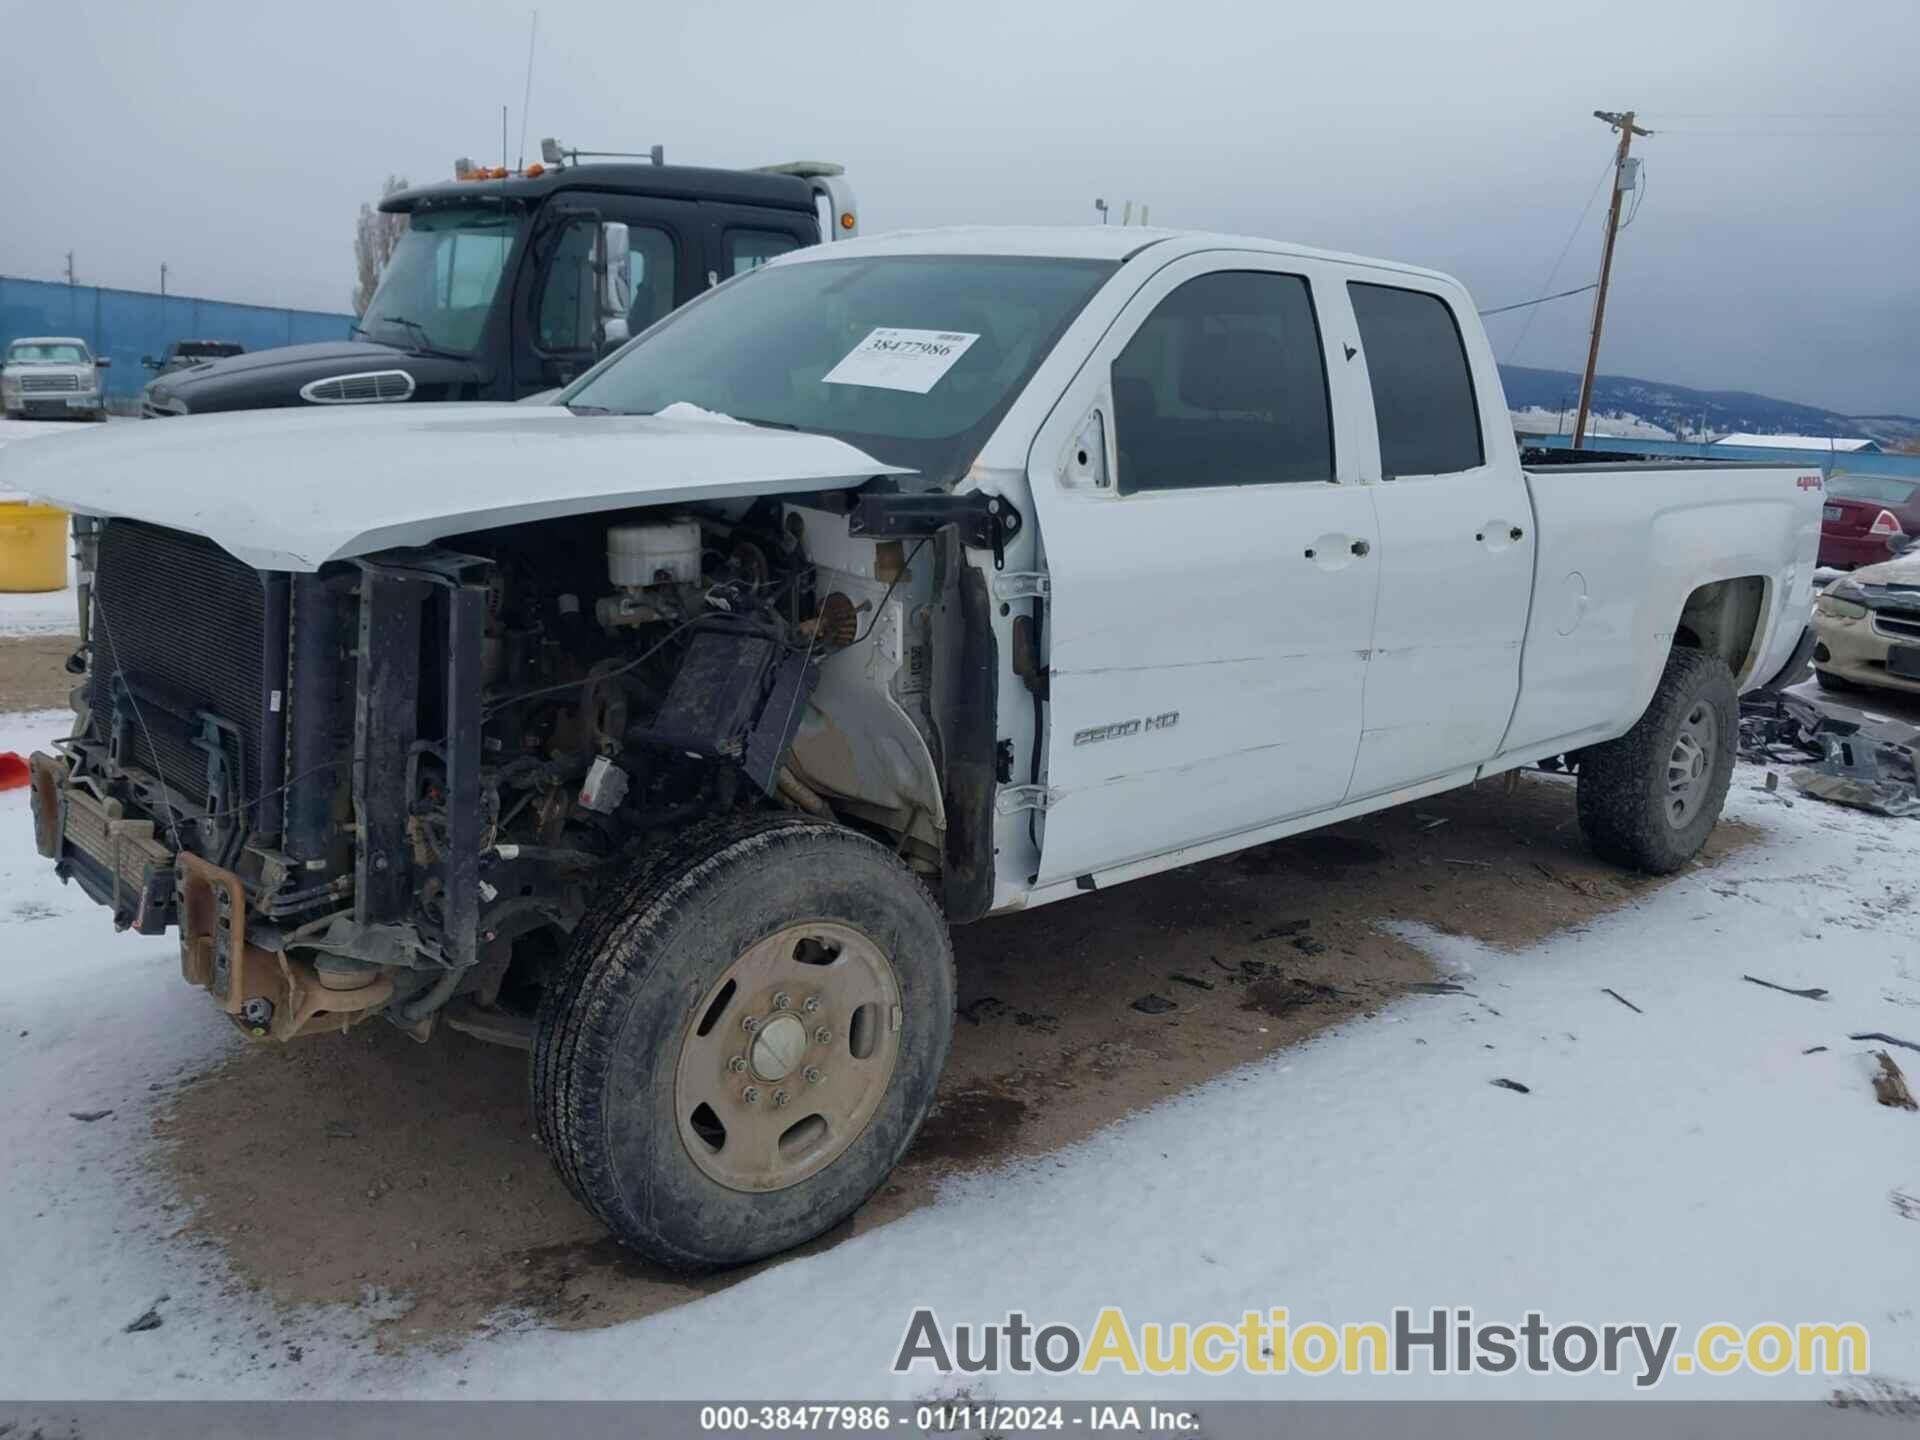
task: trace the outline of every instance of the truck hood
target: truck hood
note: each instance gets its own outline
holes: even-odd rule
[[[1865,585],[1920,586],[1920,546],[1916,546],[1897,557],[1871,565],[1862,566],[1850,572],[1847,578]]]
[[[369,341],[345,340],[277,347],[225,358],[202,360],[158,375],[146,385],[147,397],[163,410],[182,404],[191,415],[305,405],[300,392],[308,383],[333,377],[379,371],[404,370],[415,378],[417,401],[461,398],[463,388],[477,381],[480,373],[472,361],[458,357],[421,353]]]
[[[46,444],[0,449],[0,488],[10,487],[86,515],[128,517],[206,536],[249,565],[266,570],[314,571],[327,562],[397,547],[426,545],[448,536],[577,514],[804,490],[845,489],[880,475],[907,474],[833,438],[714,419],[576,415],[563,407],[462,403],[249,412],[108,427]]]

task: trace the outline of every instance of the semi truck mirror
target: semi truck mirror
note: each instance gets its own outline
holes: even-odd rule
[[[629,227],[620,222],[601,222],[594,266],[597,281],[599,314],[604,322],[617,317],[624,321],[632,302],[630,238]]]

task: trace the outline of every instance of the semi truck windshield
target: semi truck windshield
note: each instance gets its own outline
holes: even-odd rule
[[[424,348],[466,355],[476,348],[525,216],[520,206],[494,205],[414,211],[359,325],[368,338],[405,348]]]

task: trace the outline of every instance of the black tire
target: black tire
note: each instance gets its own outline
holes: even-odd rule
[[[945,920],[925,886],[885,847],[845,828],[807,817],[774,815],[709,822],[655,851],[604,892],[577,929],[559,977],[542,999],[533,1054],[530,1089],[540,1139],[570,1191],[622,1242],[656,1261],[678,1268],[706,1268],[754,1261],[811,1239],[848,1217],[882,1184],[911,1141],[931,1106],[950,1043],[955,999],[952,950]],[[900,1004],[897,1054],[871,1117],[824,1168],[782,1188],[752,1192],[723,1184],[693,1159],[675,1101],[682,1046],[710,1024],[712,990],[751,947],[788,928],[812,921],[848,927],[870,938],[891,969]]]
[[[1622,737],[1584,750],[1579,769],[1576,813],[1590,846],[1605,859],[1656,874],[1672,873],[1698,853],[1720,817],[1730,782],[1738,741],[1738,697],[1731,674],[1721,658],[1693,648],[1674,649],[1655,694],[1639,721]],[[1693,734],[1703,711],[1711,714],[1716,739],[1677,819],[1673,809],[1669,767],[1684,734]]]
[[[1858,683],[1815,666],[1814,673],[1816,684],[1823,690],[1843,693],[1856,691],[1862,688]]]

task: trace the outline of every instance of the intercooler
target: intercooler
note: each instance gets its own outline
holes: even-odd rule
[[[205,738],[215,734],[228,763],[240,765],[236,788],[248,801],[260,796],[265,778],[280,775],[281,757],[271,753],[264,731],[278,709],[266,679],[268,595],[261,575],[206,539],[140,522],[116,518],[103,527],[93,585],[92,656],[87,685],[94,738],[107,742],[118,727],[121,763],[156,774],[192,801],[207,798],[210,760]]]

